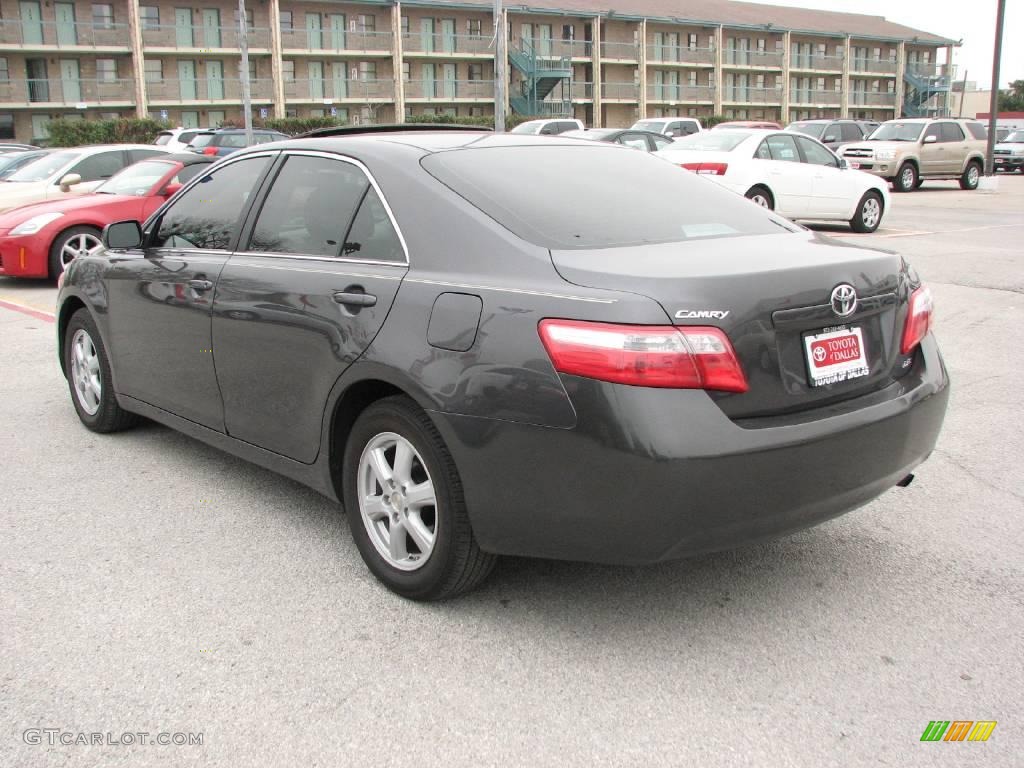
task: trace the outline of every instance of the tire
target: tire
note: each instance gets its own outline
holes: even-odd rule
[[[909,192],[919,187],[921,181],[916,167],[911,163],[905,161],[900,167],[892,182],[894,191],[901,192]]]
[[[959,185],[962,190],[974,190],[978,187],[982,171],[981,165],[975,160],[969,162],[959,180]]]
[[[745,197],[756,204],[769,210],[774,210],[774,200],[770,191],[766,188],[760,185],[756,185],[746,192]]]
[[[101,232],[95,228],[87,226],[76,226],[63,231],[56,237],[51,245],[49,259],[49,278],[57,280],[71,260],[85,254],[94,247],[101,245]]]
[[[915,183],[914,188],[916,190],[920,188],[923,184],[924,180],[919,178]]]
[[[64,354],[65,370],[73,404],[80,419],[87,428],[97,433],[108,433],[123,430],[135,425],[140,417],[121,408],[117,402],[113,387],[108,356],[94,320],[85,308],[81,308],[72,315],[64,335]]]
[[[854,216],[849,223],[854,232],[863,233],[871,233],[877,230],[884,214],[882,197],[877,191],[869,190],[864,195],[859,202]]]
[[[490,574],[497,558],[479,549],[468,518],[460,476],[446,445],[429,417],[409,397],[397,396],[376,401],[358,417],[349,434],[343,458],[343,501],[354,541],[371,573],[393,592],[415,601],[443,600],[474,589]],[[415,502],[409,488],[422,488]],[[400,448],[408,459],[408,466],[398,458]],[[393,538],[392,532],[400,533],[401,538]]]

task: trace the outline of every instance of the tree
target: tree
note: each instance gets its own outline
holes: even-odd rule
[[[1000,91],[998,99],[998,108],[1000,112],[1017,111],[1024,111],[1024,78],[1010,82],[1008,91]]]

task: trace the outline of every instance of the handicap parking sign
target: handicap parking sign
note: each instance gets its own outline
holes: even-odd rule
[[[167,120],[169,115],[167,110],[166,109],[162,109],[161,111],[160,109],[160,119],[163,120]]]
[[[330,110],[330,113],[332,117],[336,117],[337,115],[337,108],[332,106]]]
[[[266,108],[260,108],[259,112],[261,120],[267,118],[268,114],[268,109]]]

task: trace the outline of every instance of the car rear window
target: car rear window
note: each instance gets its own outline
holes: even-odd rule
[[[824,123],[795,122],[788,126],[787,130],[799,132],[813,137],[820,140],[825,128],[828,124]]]
[[[428,172],[513,233],[527,241],[552,249],[601,248],[796,231],[777,217],[754,208],[740,196],[661,159],[607,145],[581,143],[577,146],[527,146],[456,150],[432,154],[420,161]]]
[[[980,139],[982,140],[987,139],[987,130],[982,124],[973,122],[966,123],[967,127],[974,139]]]
[[[675,140],[669,149],[705,151],[731,151],[751,135],[749,132],[741,130],[729,130],[731,131],[717,133],[705,132],[694,134]]]

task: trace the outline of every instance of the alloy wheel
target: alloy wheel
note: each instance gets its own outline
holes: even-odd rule
[[[869,229],[874,229],[878,224],[881,212],[880,204],[876,198],[870,197],[864,203],[862,207],[862,221],[865,227]]]
[[[968,185],[972,187],[976,186],[978,184],[980,176],[979,170],[977,165],[972,164],[968,169],[967,174]]]
[[[60,258],[61,266],[65,268],[76,258],[87,256],[93,250],[102,245],[101,240],[96,236],[87,232],[71,236],[63,245],[60,252]]]
[[[914,170],[909,165],[902,171],[901,178],[901,184],[905,189],[909,189],[913,187],[915,181],[914,176]]]
[[[756,193],[749,198],[749,199],[756,204],[766,209],[771,207],[770,206],[767,198],[764,194]]]
[[[100,407],[102,395],[102,386],[99,360],[96,348],[89,334],[83,329],[78,329],[74,335],[72,342],[72,378],[77,399],[82,409],[90,416],[95,415]]]

